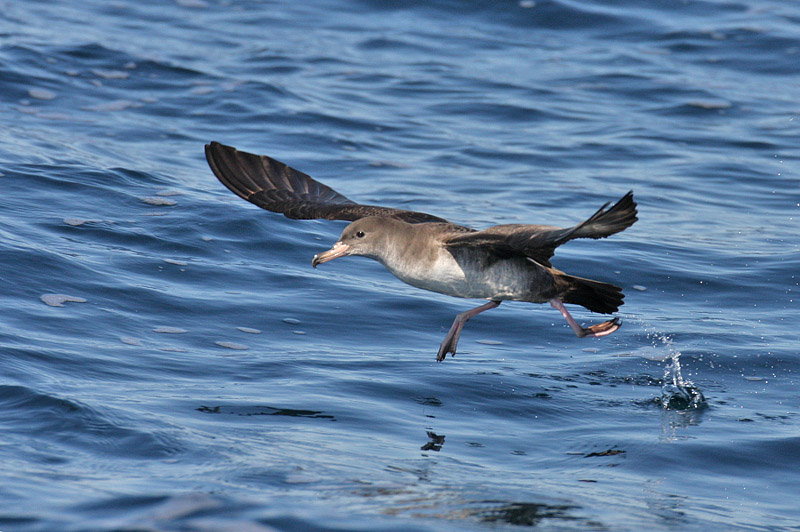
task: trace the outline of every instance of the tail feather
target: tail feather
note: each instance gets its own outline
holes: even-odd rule
[[[620,287],[607,283],[561,274],[558,284],[562,285],[559,297],[564,303],[578,304],[594,312],[605,314],[611,314],[617,311],[623,303],[624,295]]]
[[[568,239],[579,238],[591,238],[595,239],[607,237],[623,230],[630,226],[638,220],[637,215],[636,204],[633,199],[633,194],[631,190],[609,209],[605,210],[609,203],[604,204],[592,217],[571,229]]]

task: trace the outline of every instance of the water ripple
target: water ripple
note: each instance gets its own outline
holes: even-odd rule
[[[794,504],[798,359],[794,316],[798,291],[797,102],[798,9],[793,3],[643,2],[627,5],[528,0],[505,3],[330,1],[276,5],[190,0],[162,3],[5,2],[0,10],[0,188],[0,283],[4,300],[0,332],[0,423],[4,427],[1,530],[88,530],[141,528],[195,530],[479,530],[538,526],[560,530],[780,529],[798,520]],[[458,356],[438,365],[434,354],[454,316],[476,304],[412,289],[369,260],[341,259],[314,271],[310,258],[336,241],[345,223],[293,220],[260,210],[225,191],[206,166],[202,146],[212,139],[279,158],[359,201],[420,210],[480,228],[499,223],[574,224],[633,188],[640,207],[638,224],[608,240],[569,242],[553,259],[557,268],[624,287],[623,329],[606,339],[576,339],[557,312],[543,305],[509,303],[469,321]],[[592,323],[598,317],[575,308],[576,320]]]

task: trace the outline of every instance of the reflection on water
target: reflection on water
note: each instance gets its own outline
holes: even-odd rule
[[[436,451],[436,452],[440,451],[445,441],[445,435],[438,435],[431,431],[427,431],[427,435],[430,440],[421,446],[421,450],[425,451],[429,450]]]
[[[553,526],[557,523],[571,523],[569,530],[606,530],[607,527],[596,521],[583,517],[581,507],[573,504],[552,504],[541,502],[515,502],[496,500],[483,500],[475,501],[463,500],[442,494],[438,495],[420,494],[406,488],[393,487],[394,489],[384,487],[379,489],[374,489],[364,493],[367,497],[397,498],[398,505],[393,508],[384,507],[382,513],[396,516],[405,515],[417,518],[440,518],[438,519],[476,521],[484,523],[507,524],[524,527]]]
[[[230,406],[219,405],[211,407],[204,405],[196,409],[201,412],[211,414],[229,414],[243,416],[281,416],[300,417],[330,419],[335,420],[334,416],[326,414],[320,411],[299,409],[282,408],[278,408],[267,406],[242,406],[238,405]]]
[[[661,431],[660,440],[666,442],[670,442],[682,439],[686,439],[688,435],[682,435],[678,432],[690,427],[699,425],[702,420],[702,416],[706,409],[702,407],[694,407],[696,408],[678,409],[665,408],[662,413],[661,422]]]
[[[508,523],[513,525],[530,527],[537,526],[551,520],[566,521],[583,521],[583,519],[571,513],[580,507],[572,505],[555,505],[539,503],[525,503],[517,502],[511,503],[495,501],[483,501],[483,504],[496,504],[498,506],[476,509],[473,515],[484,522]],[[599,524],[587,521],[580,524],[582,528],[587,529],[600,528]]]

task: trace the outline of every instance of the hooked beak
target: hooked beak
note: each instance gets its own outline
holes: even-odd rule
[[[320,264],[349,254],[350,246],[339,241],[334,244],[330,250],[321,253],[314,256],[312,260],[312,267],[316,268]]]

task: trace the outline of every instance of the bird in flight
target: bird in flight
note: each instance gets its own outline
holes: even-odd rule
[[[357,203],[303,173],[267,156],[252,154],[215,142],[205,145],[206,159],[216,177],[236,195],[260,207],[293,219],[321,219],[350,221],[337,242],[328,250],[313,256],[313,267],[339,257],[359,255],[376,260],[399,279],[413,286],[456,297],[489,300],[485,304],[458,314],[437,353],[437,361],[443,361],[448,353],[454,356],[463,326],[469,319],[508,300],[550,304],[561,313],[577,337],[603,337],[618,330],[622,322],[617,318],[587,327],[580,326],[563,304],[576,304],[596,313],[613,314],[623,303],[622,288],[610,284],[569,275],[553,267],[550,261],[557,247],[575,238],[604,238],[624,230],[638,220],[632,190],[610,207],[608,202],[586,220],[572,227],[562,228],[547,225],[505,224],[477,230],[425,213]]]

